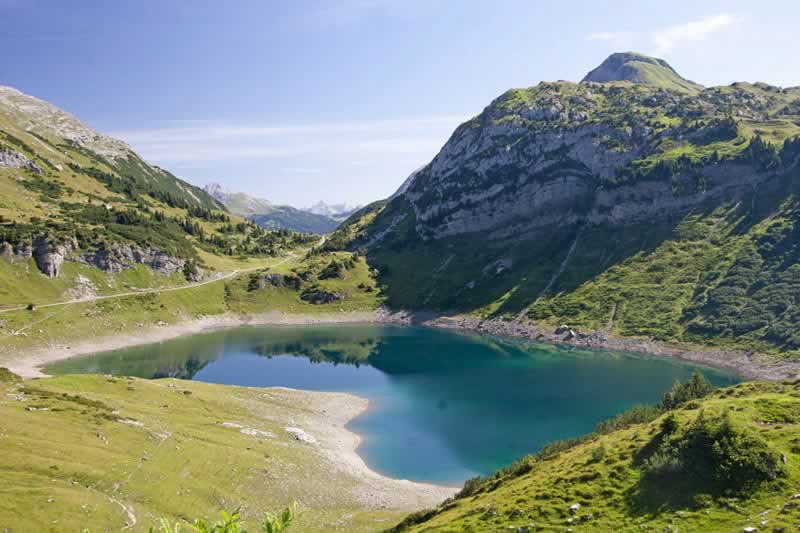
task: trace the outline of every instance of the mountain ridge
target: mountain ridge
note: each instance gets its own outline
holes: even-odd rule
[[[212,183],[205,186],[204,190],[223,204],[233,213],[253,221],[260,226],[269,229],[284,229],[307,233],[325,234],[334,230],[339,225],[339,221],[331,217],[286,205],[278,205],[264,199],[240,192],[235,193],[225,190],[223,186],[217,183]]]
[[[800,181],[800,90],[745,83],[703,89],[696,93],[650,83],[543,82],[531,88],[510,90],[493,100],[479,115],[459,126],[435,158],[419,171],[403,193],[345,223],[326,244],[365,252],[387,288],[388,304],[397,308],[473,314],[485,319],[521,319],[548,329],[568,324],[583,338],[614,335],[755,350],[793,358],[800,348],[789,327],[800,310],[790,303],[769,307],[772,298],[755,283],[761,277],[781,284],[787,294],[800,294],[789,265],[800,248],[792,230],[798,211],[793,199]],[[728,290],[730,283],[746,284],[747,289]]]

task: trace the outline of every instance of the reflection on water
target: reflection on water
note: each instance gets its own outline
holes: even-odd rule
[[[51,373],[95,372],[131,375],[148,378],[170,377],[249,386],[285,386],[303,389],[351,392],[370,399],[370,411],[350,422],[350,427],[364,438],[359,452],[371,467],[394,477],[454,484],[479,473],[486,474],[552,441],[591,431],[597,422],[638,403],[655,403],[676,379],[687,379],[694,368],[682,362],[614,352],[565,348],[523,341],[497,339],[424,328],[406,328],[369,325],[287,327],[246,327],[200,334],[148,346],[142,346],[63,361],[48,367]],[[736,377],[720,372],[703,369],[706,377],[719,386],[736,382]]]

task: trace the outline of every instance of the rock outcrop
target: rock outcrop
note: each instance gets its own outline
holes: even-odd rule
[[[44,234],[38,234],[33,237],[32,241],[22,241],[14,245],[7,242],[0,242],[0,258],[11,264],[23,263],[33,257],[39,270],[46,276],[53,278],[58,276],[65,261],[73,261],[95,267],[107,273],[119,273],[138,264],[145,265],[158,274],[168,276],[184,270],[187,261],[172,256],[160,250],[149,248],[142,248],[126,243],[115,243],[90,251],[79,250],[77,242],[73,238],[60,239]],[[202,272],[196,268],[187,274],[187,278],[197,282],[202,276]]]
[[[185,261],[169,255],[162,251],[155,249],[145,249],[122,243],[116,243],[95,250],[78,254],[76,261],[93,266],[108,273],[118,273],[139,264],[146,265],[156,273],[167,276],[180,271],[184,268]]]
[[[78,246],[74,240],[59,241],[41,233],[33,238],[32,247],[32,255],[40,271],[47,276],[52,278],[57,277],[64,262],[68,254]]]
[[[38,174],[42,174],[42,169],[27,157],[17,152],[13,151],[0,149],[0,167],[21,168],[29,169]]]

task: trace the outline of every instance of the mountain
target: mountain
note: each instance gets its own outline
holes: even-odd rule
[[[232,193],[225,190],[220,184],[212,183],[203,188],[207,193],[222,203],[230,212],[251,220],[262,227],[275,230],[284,229],[307,233],[325,234],[331,232],[339,225],[339,221],[325,215],[308,212],[290,206],[273,204],[267,200],[251,196],[245,193]]]
[[[794,326],[800,318],[800,232],[800,204],[796,196],[800,182],[800,88],[785,89],[761,83],[740,83],[693,92],[651,83],[588,82],[543,82],[531,88],[508,90],[475,117],[458,127],[436,157],[417,173],[405,192],[348,220],[327,242],[328,249],[362,250],[379,274],[391,307],[470,314],[480,319],[505,321],[549,334],[565,323],[574,329],[576,342],[600,342],[612,337],[748,349],[785,358],[800,356],[800,335]]]
[[[86,164],[107,167],[122,179],[138,187],[155,191],[199,207],[217,209],[222,207],[199,188],[177,178],[168,172],[145,162],[124,142],[101,134],[89,128],[73,116],[42,100],[25,94],[11,87],[0,86],[0,125],[8,153],[15,144],[22,156],[34,155],[35,162],[60,172],[57,166]]]
[[[305,237],[276,235],[227,212],[221,203],[206,192],[143,160],[125,143],[92,130],[77,118],[46,102],[9,87],[0,87],[0,298],[1,302],[39,301],[46,292],[51,300],[66,290],[80,289],[76,280],[90,280],[98,270],[113,276],[125,273],[120,284],[149,285],[172,281],[172,275],[196,280],[224,256],[241,255],[269,256]],[[28,267],[31,261],[46,278],[59,280],[49,282]],[[92,282],[92,290],[101,290],[107,283]],[[147,267],[149,273],[140,272],[139,266]],[[70,270],[69,276],[61,276],[64,269]]]
[[[338,204],[328,204],[323,201],[319,201],[310,207],[303,209],[303,211],[328,217],[338,221],[342,221],[359,209],[359,206],[352,206],[344,203]]]
[[[205,186],[204,189],[207,193],[221,203],[231,212],[246,218],[256,214],[269,212],[273,208],[273,204],[267,200],[251,196],[245,193],[235,193],[227,191],[221,184],[216,183],[212,183]]]
[[[680,76],[666,61],[633,52],[611,54],[601,65],[591,71],[583,78],[582,82],[596,82],[600,83],[613,82],[628,82],[651,85],[656,87],[695,94],[703,90],[703,86]]]

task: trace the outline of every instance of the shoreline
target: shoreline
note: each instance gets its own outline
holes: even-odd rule
[[[222,329],[253,325],[293,325],[378,323],[378,312],[352,312],[314,315],[271,312],[265,314],[249,315],[227,313],[220,315],[206,316],[163,326],[154,326],[131,333],[100,337],[72,343],[63,343],[34,347],[28,350],[16,350],[5,353],[0,352],[0,367],[5,367],[25,379],[45,378],[50,376],[41,370],[48,364],[78,356],[161,342],[185,336]]]
[[[413,325],[471,332],[481,335],[522,339],[564,346],[621,351],[629,353],[673,358],[702,365],[721,370],[733,371],[745,380],[757,379],[775,381],[800,378],[800,361],[781,361],[749,351],[726,350],[712,347],[681,345],[630,337],[611,336],[607,331],[600,330],[587,334],[572,332],[568,327],[566,332],[557,333],[530,322],[509,321],[498,319],[484,320],[467,315],[447,316],[430,312],[392,312],[381,310],[379,320],[382,324]]]
[[[310,391],[283,387],[268,387],[259,391],[266,396],[295,396],[294,404],[304,404],[312,416],[279,421],[295,424],[309,432],[318,442],[318,449],[335,469],[357,478],[362,486],[356,489],[356,496],[367,507],[377,509],[388,509],[409,512],[437,505],[460,490],[456,487],[389,477],[371,468],[357,452],[363,438],[346,426],[369,409],[369,400],[351,393]]]
[[[587,334],[556,333],[529,322],[508,321],[499,319],[483,320],[466,315],[448,316],[433,312],[393,311],[383,308],[373,311],[327,313],[318,315],[289,313],[277,311],[260,314],[240,314],[228,313],[197,318],[164,326],[155,326],[127,334],[95,338],[75,343],[65,343],[34,347],[29,350],[16,350],[0,354],[0,364],[25,379],[50,377],[41,368],[53,362],[89,354],[166,341],[188,335],[234,327],[266,325],[378,324],[406,326],[421,326],[471,332],[483,335],[531,340],[565,346],[613,350],[678,359],[736,373],[744,379],[760,379],[773,381],[800,377],[800,361],[782,361],[749,351],[726,350],[712,347],[671,344],[639,338],[613,336],[606,331],[600,330]]]

